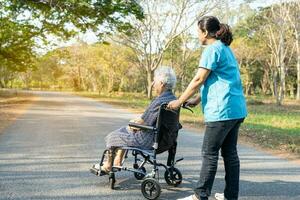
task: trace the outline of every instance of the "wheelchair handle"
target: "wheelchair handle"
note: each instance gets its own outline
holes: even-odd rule
[[[175,113],[173,114],[178,114],[175,110],[171,109],[170,109],[167,107],[168,103],[164,103],[160,105],[163,106],[164,109],[168,111]]]
[[[137,128],[145,130],[149,130],[154,131],[156,130],[156,127],[144,125],[132,122],[129,122],[128,126],[129,125],[131,127]]]
[[[193,113],[194,113],[192,109],[190,108],[192,107],[186,106],[187,102],[184,102],[181,107],[184,109],[186,109]],[[164,109],[172,112],[177,114],[176,111],[173,110],[168,108],[167,107],[168,104],[166,103],[161,104],[164,106]]]
[[[188,102],[184,102],[181,107],[188,110],[193,113],[194,113],[192,109],[190,109],[192,108],[186,105],[187,103]]]

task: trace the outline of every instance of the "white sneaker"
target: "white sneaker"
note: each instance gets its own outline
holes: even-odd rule
[[[94,168],[98,170],[100,170],[100,164],[98,163],[96,164],[94,164],[93,167]]]
[[[224,193],[216,193],[215,195],[215,199],[218,200],[226,200],[225,196],[224,198]]]
[[[176,200],[198,200],[198,199],[194,194],[187,197],[178,199]]]

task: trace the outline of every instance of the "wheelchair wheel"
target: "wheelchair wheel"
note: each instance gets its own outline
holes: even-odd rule
[[[134,172],[134,175],[137,180],[142,180],[145,176],[145,174],[142,174],[147,172],[146,171],[145,167],[142,167],[138,169],[138,170],[142,171],[143,173],[137,173],[139,172]]]
[[[160,195],[161,191],[161,188],[157,180],[156,180],[152,178],[148,178],[144,180],[141,185],[141,190],[143,195],[146,199],[153,200],[157,199]]]
[[[169,168],[169,169],[165,171],[164,177],[167,184],[172,186],[176,186],[175,187],[179,185],[180,183],[181,185],[182,179],[182,175],[179,169],[175,168]]]

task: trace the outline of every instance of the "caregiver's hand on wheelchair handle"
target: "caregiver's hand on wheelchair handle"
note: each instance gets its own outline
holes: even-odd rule
[[[177,109],[181,107],[190,111],[193,113],[193,110],[190,108],[195,106],[198,105],[194,103],[196,102],[191,102],[196,105],[192,106],[191,106],[190,102],[189,105],[187,101],[183,103],[180,102],[180,100],[174,100],[170,102],[169,103],[167,106],[168,109],[175,110],[179,110]]]
[[[200,102],[201,100],[200,96],[198,96],[196,97],[188,100],[184,103],[185,105],[185,106],[189,107],[193,107],[197,106]]]
[[[181,107],[182,103],[181,104],[180,100],[174,100],[170,102],[169,102],[167,106],[168,109],[177,110]]]

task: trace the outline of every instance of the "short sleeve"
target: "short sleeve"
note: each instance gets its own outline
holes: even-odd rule
[[[217,63],[218,63],[220,58],[220,54],[214,46],[209,46],[205,48],[201,56],[200,62],[199,63],[199,67],[205,68],[214,71],[217,67]]]

